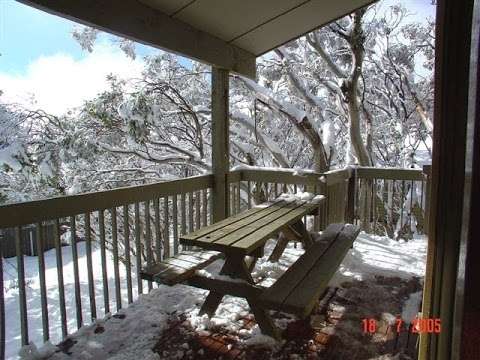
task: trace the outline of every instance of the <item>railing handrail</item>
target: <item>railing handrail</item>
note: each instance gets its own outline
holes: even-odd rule
[[[398,180],[403,180],[420,181],[425,180],[424,172],[420,169],[394,168],[363,167],[359,166],[355,168],[357,178],[369,179],[373,179]]]
[[[110,208],[161,197],[201,190],[213,186],[213,174],[207,174],[168,181],[157,182],[152,184],[123,187],[115,189],[64,196],[11,204],[0,206],[0,229],[30,224]],[[265,169],[242,167],[244,168],[233,170],[227,174],[228,182],[249,181],[254,181],[314,186],[323,183],[330,185],[349,179],[355,170],[357,178],[371,179],[376,178],[395,180],[408,180],[417,181],[425,179],[425,173],[420,169],[382,168],[368,167],[348,167],[323,173],[291,169]]]
[[[124,187],[108,190],[71,195],[11,204],[0,206],[0,229],[36,223],[81,214],[98,210],[102,210],[133,203],[145,201],[155,198],[196,191],[211,187],[213,186],[213,175],[207,174],[169,181],[160,182],[144,185]]]
[[[291,169],[279,169],[267,168],[263,169],[243,167],[240,169],[236,169],[231,171],[228,176],[228,182],[243,181],[256,181],[274,183],[286,183],[300,185],[318,185],[320,181],[320,177],[324,174],[310,171]]]

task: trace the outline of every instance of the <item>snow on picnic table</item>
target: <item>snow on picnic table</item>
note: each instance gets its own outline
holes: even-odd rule
[[[67,338],[69,356],[57,347],[48,343],[38,349],[34,344],[21,349],[21,358],[26,359],[102,359],[106,358],[118,360],[135,358],[150,359],[162,358],[151,350],[162,333],[168,326],[168,319],[179,314],[184,314],[196,331],[201,332],[220,325],[230,330],[239,330],[241,325],[238,320],[249,313],[249,307],[245,300],[228,296],[224,298],[214,317],[199,316],[198,311],[206,296],[207,291],[180,284],[172,287],[161,285],[116,314],[100,320],[89,326],[85,326]],[[366,280],[377,275],[396,276],[407,279],[413,276],[423,277],[426,257],[426,238],[420,235],[408,242],[396,241],[388,238],[361,233],[348,253],[330,284],[335,287],[344,281],[355,279]],[[274,241],[270,240],[266,247],[266,256],[258,261],[253,273],[253,277],[261,280],[260,285],[269,286],[304,252],[299,245],[297,249],[290,245],[278,263],[267,262],[269,252],[273,249]],[[240,329],[243,341],[247,344],[264,344],[276,346],[275,341],[259,331],[258,324],[250,330]],[[223,264],[221,259],[206,267],[204,271],[215,274]],[[190,349],[186,343],[183,349],[179,349],[179,358]]]

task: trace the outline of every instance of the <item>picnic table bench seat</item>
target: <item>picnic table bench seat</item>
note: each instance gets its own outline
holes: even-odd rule
[[[176,255],[142,269],[141,274],[142,279],[159,283],[171,286],[185,281],[192,277],[195,273],[196,270],[202,269],[218,259],[223,257],[222,253],[215,251],[183,251]]]
[[[349,224],[330,224],[323,232],[318,240],[288,268],[284,274],[270,287],[263,291],[259,298],[260,305],[267,309],[276,310],[296,315],[302,318],[307,317],[311,312],[320,295],[325,291],[330,280],[338,268],[360,231],[359,227]]]

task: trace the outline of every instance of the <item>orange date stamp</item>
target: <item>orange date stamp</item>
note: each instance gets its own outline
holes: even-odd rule
[[[396,318],[394,327],[392,326],[393,330],[398,333],[406,331],[419,334],[424,333],[430,333],[439,334],[441,331],[441,322],[440,318],[415,318],[409,322],[407,322],[400,318]],[[377,324],[377,320],[373,318],[364,318],[362,321],[363,333],[375,333],[378,327]]]

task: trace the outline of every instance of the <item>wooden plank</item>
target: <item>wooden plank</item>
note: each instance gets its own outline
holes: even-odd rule
[[[55,219],[54,224],[54,239],[56,259],[57,277],[59,299],[60,313],[61,324],[62,332],[62,338],[66,337],[68,332],[67,329],[67,321],[65,299],[64,279],[63,274],[63,260],[61,243],[60,234],[60,224],[58,219]]]
[[[101,255],[102,273],[103,291],[104,303],[104,307],[105,313],[110,313],[109,290],[108,277],[107,273],[106,256],[106,242],[105,233],[104,214],[104,210],[99,210],[98,213],[99,229],[100,243]]]
[[[212,133],[212,170],[214,178],[213,187],[213,223],[224,219],[228,216],[229,202],[229,197],[228,184],[226,180],[229,167],[229,74],[228,70],[212,67],[211,103]]]
[[[168,258],[171,254],[170,249],[170,245],[169,224],[169,210],[168,197],[163,198],[163,211],[164,215],[163,234],[163,258]]]
[[[322,236],[320,241],[316,243],[289,268],[275,284],[265,291],[260,298],[260,302],[266,307],[291,313],[298,315],[302,317],[308,315],[320,294],[325,288],[334,272],[336,271],[345,254],[351,246],[359,231],[358,227],[351,225],[333,224],[328,227]]]
[[[206,227],[207,225],[207,212],[208,208],[207,191],[205,188],[203,191],[202,189],[202,227]]]
[[[50,339],[49,331],[48,304],[47,299],[46,279],[45,274],[44,242],[43,229],[42,223],[36,223],[36,241],[39,276],[40,287],[42,320],[43,338],[44,343]]]
[[[267,216],[278,211],[284,207],[290,206],[288,202],[280,202],[274,203],[265,208],[255,208],[259,211],[252,211],[253,209],[249,211],[249,215],[239,219],[240,220],[227,223],[229,219],[237,218],[237,216],[229,217],[224,221],[225,225],[220,226],[222,222],[217,223],[209,228],[216,228],[210,232],[208,228],[205,229],[205,234],[199,237],[182,237],[181,241],[192,245],[199,244],[199,242],[201,247],[204,243],[212,243],[221,238],[240,229],[250,225]]]
[[[200,191],[196,191],[198,192],[195,192],[195,201],[194,199],[195,205],[195,230],[197,230],[201,227],[200,223],[201,215],[200,210],[201,200],[200,195]]]
[[[145,185],[127,187],[110,190],[73,195],[0,206],[0,228],[7,228],[22,225],[26,225],[43,221],[71,216],[93,211],[106,209],[127,204],[149,200],[158,197],[176,194],[182,194],[207,188],[212,187],[213,183],[213,175],[203,175],[201,176],[195,176],[182,179]]]
[[[268,225],[246,236],[232,245],[231,248],[232,251],[248,254],[249,253],[273,235],[278,232],[279,228],[285,225],[289,225],[298,221],[307,213],[311,212],[318,204],[306,204],[289,212],[273,221]]]
[[[323,177],[324,175],[327,186],[336,184],[341,183],[350,178],[352,174],[352,169],[348,167],[343,169],[330,171],[323,174]]]
[[[167,51],[173,52],[186,57],[236,72],[251,79],[255,79],[256,69],[256,56],[249,52],[230,43],[224,41],[219,38],[172,17],[158,10],[134,0],[95,0],[69,1],[47,0],[19,0],[23,3],[39,9],[113,34],[122,37]]]
[[[424,176],[422,170],[412,169],[386,168],[362,167],[356,167],[356,174],[358,178],[369,179],[373,179],[377,178],[379,179],[402,180],[413,180],[420,181],[424,180]]]
[[[215,223],[207,227],[198,230],[188,234],[182,235],[180,239],[193,240],[203,236],[211,233],[228,225],[233,224],[243,219],[253,216],[257,213],[261,211],[265,211],[265,209],[277,203],[276,202],[266,203],[263,207],[255,207],[239,214],[234,216],[229,217],[221,221]]]
[[[358,227],[346,225],[334,242],[330,245],[322,256],[310,270],[300,284],[294,288],[294,289],[285,300],[282,305],[283,311],[290,311],[301,317],[307,316],[311,311],[320,294],[324,291],[334,273],[336,272],[343,259],[353,243],[359,232]]]
[[[74,284],[75,302],[76,312],[77,328],[80,329],[83,324],[82,309],[81,292],[79,276],[78,251],[77,247],[76,230],[76,220],[74,215],[70,219],[70,234],[71,244],[72,258],[74,274]]]
[[[85,213],[84,216],[84,225],[85,241],[87,264],[88,283],[90,308],[91,320],[93,321],[97,318],[96,311],[95,286],[93,274],[92,251],[91,232],[90,217],[91,213]]]
[[[126,273],[127,290],[128,302],[129,304],[133,302],[132,282],[131,273],[131,262],[130,235],[129,212],[129,206],[124,204],[123,209],[124,233],[124,253]]]
[[[306,275],[316,262],[336,239],[338,235],[344,228],[344,224],[331,224],[321,234],[320,239],[291,266],[286,271],[272,286],[265,291],[260,300],[269,306],[277,308],[282,304],[288,296]]]
[[[186,251],[159,263],[153,265],[142,270],[141,274],[142,278],[152,281],[156,281],[168,285],[173,285],[177,283],[182,282],[194,275],[195,271],[204,267],[216,260],[222,257],[221,253],[209,251],[210,252],[198,252]]]
[[[143,283],[140,274],[142,263],[141,255],[142,251],[141,238],[140,213],[139,202],[134,204],[134,211],[135,233],[135,264],[137,279],[137,291],[139,295],[143,293]]]
[[[118,240],[117,214],[116,207],[110,210],[111,218],[112,242],[114,269],[115,293],[116,307],[117,311],[121,309],[122,305],[121,300],[121,289],[120,284],[119,263]]]
[[[178,231],[178,212],[177,199],[177,195],[173,195],[172,200],[172,220],[173,240],[174,255],[178,254],[179,250]]]
[[[248,181],[268,183],[282,183],[286,184],[309,185],[317,185],[320,181],[321,173],[310,172],[302,173],[301,175],[295,174],[295,170],[285,170],[277,169],[279,170],[259,169],[242,169],[242,181]]]
[[[18,290],[18,299],[20,319],[21,341],[22,345],[29,345],[28,323],[27,310],[26,291],[25,274],[24,267],[23,246],[22,231],[21,227],[15,227],[15,242],[16,252],[17,268]]]
[[[161,261],[162,257],[162,239],[160,229],[160,200],[161,199],[157,198],[153,200],[154,210],[154,221],[155,243],[155,249],[156,259],[157,261]]]
[[[280,229],[274,226],[275,221],[291,213],[295,210],[303,207],[303,202],[296,202],[294,203],[288,203],[276,210],[271,212],[265,216],[254,221],[239,228],[235,226],[233,232],[229,226],[213,234],[215,235],[219,232],[225,231],[227,235],[216,238],[212,241],[216,244],[221,245],[232,245],[249,235],[264,230],[278,232]],[[304,211],[302,208],[301,212],[303,215]],[[275,207],[271,207],[272,210]],[[261,212],[262,215],[265,212]]]

